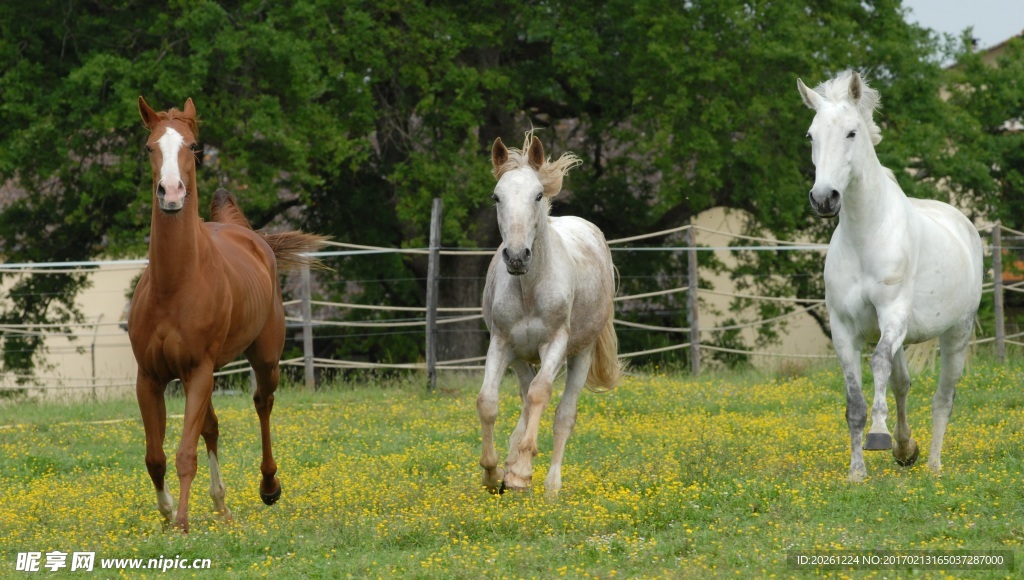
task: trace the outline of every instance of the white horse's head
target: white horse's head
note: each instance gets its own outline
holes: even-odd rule
[[[815,182],[809,194],[810,204],[817,215],[825,218],[837,216],[841,208],[843,193],[850,183],[862,154],[873,155],[873,148],[881,139],[880,129],[873,121],[872,114],[879,103],[879,95],[877,91],[868,87],[857,72],[847,70],[812,90],[806,87],[801,80],[797,78],[797,86],[805,104],[817,112],[807,133],[812,145],[812,160],[816,169]]]
[[[528,131],[522,150],[505,148],[499,136],[492,145],[492,174],[498,179],[492,197],[496,204],[498,225],[503,242],[502,258],[509,274],[519,276],[528,272],[538,231],[545,227],[550,207],[550,200],[560,192],[564,175],[581,161],[571,153],[564,154],[556,161],[545,159],[543,147],[539,139]]]

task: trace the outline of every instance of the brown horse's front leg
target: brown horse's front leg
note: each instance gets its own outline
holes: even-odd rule
[[[165,488],[166,456],[163,450],[166,424],[166,410],[164,396],[164,385],[145,374],[140,369],[137,375],[137,398],[144,426],[146,442],[145,465],[156,490],[158,509],[168,523],[174,518],[174,507],[172,498]]]
[[[189,379],[185,381],[186,401],[182,435],[176,457],[176,468],[180,484],[179,505],[176,522],[179,528],[184,532],[189,532],[188,518],[189,500],[192,482],[197,472],[197,453],[198,441],[207,417],[207,410],[210,404],[213,387],[212,366],[206,366],[200,370],[196,370]]]
[[[272,505],[278,501],[282,492],[282,487],[280,480],[276,477],[277,467],[272,451],[270,424],[270,417],[274,402],[274,392],[277,388],[279,377],[279,368],[275,362],[271,367],[259,370],[256,374],[257,384],[254,395],[254,405],[260,421],[262,450],[260,496],[265,505]]]

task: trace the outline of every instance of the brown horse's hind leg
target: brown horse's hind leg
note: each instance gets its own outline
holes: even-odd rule
[[[207,409],[206,418],[203,425],[202,436],[206,445],[210,472],[210,495],[213,501],[215,512],[222,515],[227,521],[231,521],[231,515],[225,503],[226,490],[221,475],[217,443],[219,435],[219,429],[218,420],[211,401]]]
[[[137,377],[137,398],[143,422],[146,439],[145,464],[156,490],[158,509],[168,523],[175,518],[173,500],[165,488],[166,456],[162,448],[165,437],[166,419],[166,410],[163,392],[164,385],[145,375],[140,371]]]
[[[256,371],[257,385],[254,395],[254,403],[260,422],[262,450],[260,496],[265,505],[273,505],[280,498],[282,491],[282,485],[276,476],[277,466],[273,456],[272,449],[270,426],[270,417],[274,402],[274,392],[278,384],[279,376],[279,369],[276,363],[271,367]]]

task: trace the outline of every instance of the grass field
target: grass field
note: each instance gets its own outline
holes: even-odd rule
[[[421,381],[334,385],[314,394],[283,388],[274,411],[275,450],[285,491],[279,504],[266,508],[258,498],[258,423],[249,397],[218,395],[214,402],[221,420],[221,462],[234,522],[225,525],[212,514],[204,452],[194,487],[189,536],[163,529],[144,462],[143,429],[133,400],[76,405],[26,404],[0,406],[0,576],[36,577],[15,571],[18,553],[92,551],[98,558],[210,558],[211,570],[169,572],[208,577],[601,577],[790,577],[816,573],[787,567],[786,554],[794,550],[1007,550],[1020,560],[1024,541],[1024,371],[1019,361],[1005,366],[977,361],[961,384],[943,455],[944,474],[937,478],[926,469],[934,372],[917,375],[911,393],[910,422],[923,453],[917,467],[899,468],[887,452],[866,453],[869,477],[863,484],[846,483],[849,451],[840,373],[826,369],[786,378],[749,374],[710,375],[698,380],[656,370],[631,375],[615,392],[583,395],[563,471],[563,492],[555,499],[546,498],[541,487],[550,457],[552,404],[543,421],[532,494],[489,495],[479,484],[479,427],[475,407],[478,378],[441,377],[439,393],[424,393]],[[503,387],[497,437],[500,456],[520,408],[510,377]],[[168,426],[169,490],[178,498],[172,458],[181,430],[181,417],[172,417]],[[1002,577],[1019,575],[1018,571],[917,571],[923,577]],[[907,575],[905,566],[892,570],[845,570],[824,573],[858,577]],[[173,398],[168,413],[181,414],[184,400]],[[46,577],[83,575],[40,569]]]

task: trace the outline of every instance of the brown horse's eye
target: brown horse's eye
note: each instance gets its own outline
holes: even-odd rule
[[[146,153],[151,153],[153,152],[153,148],[149,145],[148,144],[144,146]]]

